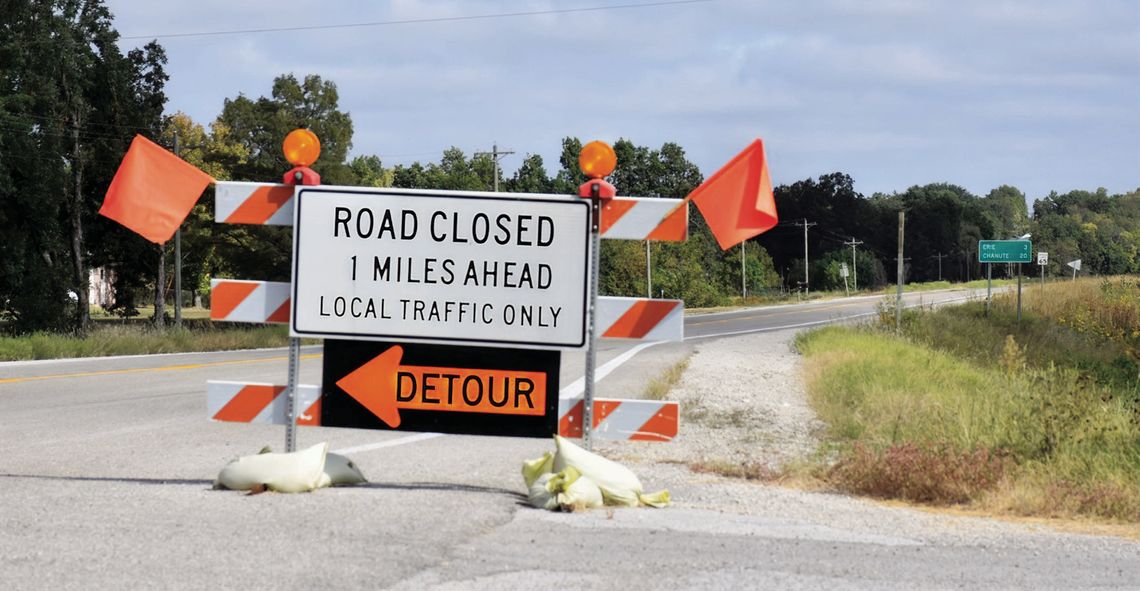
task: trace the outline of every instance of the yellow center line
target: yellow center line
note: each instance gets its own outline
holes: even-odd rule
[[[154,372],[186,370],[228,365],[249,364],[287,360],[288,356],[279,356],[259,359],[225,361],[191,364],[172,365],[149,368],[134,368],[73,373],[9,378],[0,378],[0,384],[70,378],[78,378],[111,375]],[[309,359],[320,358],[322,353],[301,355],[301,359]]]

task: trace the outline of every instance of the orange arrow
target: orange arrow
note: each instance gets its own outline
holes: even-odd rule
[[[546,374],[542,372],[400,365],[404,348],[395,345],[336,382],[337,386],[361,404],[391,428],[398,428],[401,422],[399,409],[406,409],[522,415],[544,415],[546,411]]]
[[[338,386],[392,428],[397,428],[401,422],[396,402],[396,392],[397,372],[403,351],[401,346],[393,346],[383,353],[336,382]]]

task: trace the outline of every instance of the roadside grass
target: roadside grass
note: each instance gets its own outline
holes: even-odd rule
[[[675,385],[679,382],[690,363],[691,355],[690,354],[665,370],[662,374],[650,380],[643,392],[643,398],[651,400],[665,400]]]
[[[805,368],[810,402],[828,428],[828,440],[810,471],[830,486],[853,493],[1024,516],[1051,517],[1087,517],[1132,524],[1140,522],[1140,377],[1133,343],[1140,325],[1140,285],[1130,278],[1079,286],[1054,284],[1027,298],[1020,327],[1007,302],[999,302],[987,318],[980,303],[921,312],[908,316],[902,337],[876,326],[823,328],[799,335],[796,345],[806,358]]]
[[[47,359],[226,350],[265,348],[285,346],[289,340],[286,326],[239,325],[231,324],[222,329],[206,321],[196,325],[193,330],[186,328],[179,330],[171,328],[161,331],[147,325],[134,324],[96,323],[86,337],[52,333],[36,333],[20,336],[0,336],[0,361]]]

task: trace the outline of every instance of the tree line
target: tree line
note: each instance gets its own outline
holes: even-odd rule
[[[336,84],[317,75],[281,75],[273,79],[268,96],[226,98],[216,119],[204,125],[181,113],[165,114],[166,55],[157,41],[121,54],[111,15],[100,0],[51,0],[13,4],[0,27],[0,278],[0,319],[7,331],[86,330],[89,322],[87,295],[90,268],[109,270],[115,295],[109,310],[128,317],[153,300],[161,323],[173,275],[170,245],[156,246],[95,212],[134,134],[148,135],[219,180],[276,181],[289,167],[279,146],[290,130],[308,126],[322,139],[322,155],[314,167],[326,184],[383,187],[490,191],[497,181],[501,191],[572,194],[585,179],[577,168],[579,138],[563,138],[559,160],[550,173],[540,155],[526,154],[513,174],[505,175],[488,154],[469,155],[452,146],[436,161],[386,166],[377,155],[351,156],[353,117],[340,109]],[[1088,272],[1140,273],[1140,192],[1109,196],[1105,190],[1053,193],[1036,201],[1030,218],[1023,193],[1006,185],[979,196],[946,182],[912,187],[901,193],[861,195],[850,176],[837,172],[774,188],[781,225],[740,247],[722,253],[698,212],[690,213],[690,239],[680,244],[603,240],[601,290],[604,294],[680,298],[690,306],[716,305],[741,294],[742,280],[750,292],[804,287],[804,224],[807,228],[807,272],[810,290],[842,289],[841,264],[853,261],[860,287],[876,287],[893,280],[899,209],[907,211],[905,263],[908,281],[965,280],[983,276],[976,252],[978,239],[1007,238],[1033,232],[1035,250],[1050,250],[1052,266],[1081,257]],[[213,220],[213,190],[209,188],[183,225],[183,286],[195,299],[207,296],[211,276],[288,281],[292,245],[290,228],[217,224]],[[619,165],[611,178],[620,195],[681,198],[703,181],[703,174],[675,142],[653,149],[622,138],[614,143]]]

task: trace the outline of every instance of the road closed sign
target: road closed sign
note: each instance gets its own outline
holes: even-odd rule
[[[586,345],[590,208],[588,200],[572,197],[507,196],[483,193],[433,193],[416,191],[299,187],[295,198],[293,294],[290,324],[292,336],[577,349]]]

